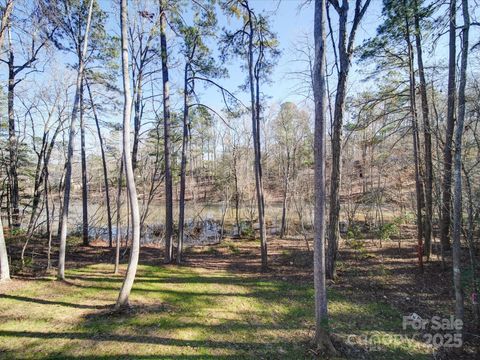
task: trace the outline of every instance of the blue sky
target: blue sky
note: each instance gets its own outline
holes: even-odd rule
[[[305,0],[251,0],[251,5],[256,12],[265,12],[270,15],[273,31],[277,34],[281,51],[281,55],[271,77],[271,83],[262,85],[262,92],[267,95],[270,103],[280,103],[286,101],[301,102],[305,95],[294,90],[298,87],[298,81],[292,78],[291,73],[305,70],[305,64],[299,63],[299,53],[294,50],[295,46],[300,48],[307,35],[312,39],[313,21],[313,4],[308,4],[301,7]],[[375,35],[377,26],[381,23],[382,0],[373,0],[357,33],[356,44],[360,44],[366,39]],[[249,97],[247,93],[239,91],[239,85],[245,81],[245,72],[240,69],[240,64],[245,61],[238,59],[227,64],[230,78],[218,80],[222,85],[234,92],[247,104]],[[119,35],[119,22],[118,5],[116,0],[99,0],[102,8],[109,13],[108,30]],[[356,92],[362,89],[375,86],[375,83],[362,81],[365,75],[358,71],[365,68],[366,64],[358,65],[354,60],[348,87]],[[57,68],[47,68],[45,72],[30,75],[31,79],[35,79],[40,82],[53,77],[52,72],[59,74],[59,68],[70,58],[63,53],[57,52]],[[217,110],[222,110],[222,97],[213,89],[203,91],[199,89],[203,96],[202,100]],[[436,58],[425,56],[427,65],[431,63],[446,62],[446,43],[447,37],[443,36],[436,50]],[[235,21],[228,20],[222,13],[218,11],[219,23],[219,28],[236,26]],[[172,69],[171,76],[173,87],[176,85],[181,86],[182,77],[179,69]],[[181,98],[177,93],[172,103],[180,110],[181,104]],[[110,122],[121,122],[120,114],[112,114]],[[145,0],[152,8],[156,9],[157,0]],[[336,17],[333,8],[331,13],[334,26],[336,29]],[[177,50],[174,46],[171,50],[172,60],[176,55]],[[478,38],[478,31],[476,28],[472,33],[472,38]],[[329,53],[327,61],[333,62],[333,54]],[[334,78],[330,85],[331,90],[335,88]],[[3,79],[6,73],[2,71]],[[217,47],[214,39],[213,46]],[[5,66],[1,66],[4,71]],[[117,84],[121,84],[120,79]]]
[[[306,63],[300,61],[299,52],[295,50],[296,47],[301,48],[306,41],[307,37],[313,40],[313,4],[304,4],[304,0],[256,0],[251,2],[252,8],[258,12],[264,12],[270,15],[272,28],[278,37],[281,55],[271,77],[271,83],[262,85],[262,90],[270,99],[274,103],[289,101],[299,102],[304,100],[304,94],[298,92],[298,79],[294,79],[293,73],[305,70]],[[365,39],[375,35],[381,13],[381,0],[373,0],[371,6],[357,35],[357,45]],[[229,69],[230,77],[222,82],[230,89],[236,89],[245,79],[245,74],[240,71],[240,62],[231,62]],[[219,15],[219,27],[229,27],[227,20],[223,15]],[[239,94],[244,100],[248,101],[248,94]],[[335,23],[335,15],[333,10],[332,19]]]

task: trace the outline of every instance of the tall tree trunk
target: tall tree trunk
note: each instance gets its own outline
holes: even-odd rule
[[[137,163],[139,143],[140,132],[141,124],[142,103],[143,83],[142,85],[143,77],[143,68],[142,70],[143,64],[140,65],[141,68],[138,75],[136,91],[136,96],[134,104],[134,134],[132,154],[132,162],[133,170],[135,171],[137,167]]]
[[[339,84],[337,88],[337,92],[335,104],[332,138],[331,144],[332,150],[332,164],[330,182],[330,190],[328,240],[328,252],[326,264],[326,277],[332,280],[336,274],[336,259],[340,237],[339,227],[340,211],[341,162],[342,142],[343,110],[344,112],[346,78],[347,74],[341,72],[339,75]],[[344,85],[340,85],[341,81]]]
[[[172,240],[173,232],[173,189],[171,169],[170,150],[170,100],[169,77],[166,31],[167,24],[165,11],[166,9],[166,4],[165,0],[159,0],[160,10],[160,40],[161,50],[162,72],[163,93],[164,123],[164,151],[165,173],[165,258],[165,263],[172,263],[173,251],[173,244]]]
[[[117,198],[116,206],[117,208],[116,225],[116,241],[115,258],[114,273],[118,275],[120,258],[121,238],[121,204],[122,182],[123,174],[124,170],[123,153],[122,154],[119,173],[118,177]]]
[[[110,249],[113,245],[112,232],[112,220],[110,199],[109,186],[109,182],[107,164],[105,152],[104,142],[100,127],[95,105],[89,83],[86,78],[87,91],[88,90],[91,106],[95,121],[98,136],[99,140],[101,153],[103,174],[104,175],[105,197],[106,204],[107,210],[108,234],[109,238],[109,245]]]
[[[349,9],[349,0],[343,0],[341,6],[337,5],[335,6],[339,19],[339,42],[338,46],[339,54],[339,69],[336,92],[335,105],[332,128],[332,139],[331,143],[332,157],[332,165],[330,181],[330,196],[328,238],[328,250],[326,266],[326,274],[327,278],[332,279],[335,277],[336,271],[335,265],[340,237],[339,225],[340,215],[340,197],[342,164],[341,160],[342,154],[342,133],[348,78],[350,68],[354,42],[357,29],[370,3],[370,0],[366,0],[363,6],[360,0],[356,1],[353,21],[349,36],[347,36],[347,29]]]
[[[453,277],[455,296],[455,317],[463,321],[464,313],[464,297],[461,278],[461,243],[462,221],[462,140],[464,129],[466,106],[465,92],[467,79],[467,69],[469,46],[469,35],[470,19],[468,5],[468,0],[462,0],[462,8],[463,18],[461,60],[459,81],[457,122],[455,132],[454,175],[453,217],[452,251]]]
[[[474,232],[475,226],[474,204],[474,200],[472,189],[471,181],[469,175],[465,170],[462,164],[462,168],[464,172],[465,184],[467,195],[467,221],[468,225],[466,233],[466,239],[468,243],[469,251],[470,262],[471,272],[471,276],[472,296],[478,297],[479,287],[478,289],[477,270],[475,250]],[[477,299],[472,299],[473,313],[474,315],[475,325],[477,329],[480,329],[480,306]]]
[[[238,158],[237,149],[234,141],[234,143],[232,151],[232,159],[233,157],[232,166],[233,173],[235,192],[235,219],[237,230],[239,237],[241,236],[240,223],[239,209],[240,203],[240,193],[238,184],[237,163]]]
[[[325,268],[325,206],[326,200],[325,187],[326,183],[325,178],[326,144],[325,138],[326,124],[325,64],[326,54],[325,10],[325,0],[315,0],[314,29],[315,58],[314,71],[314,84],[313,88],[314,92],[315,114],[314,163],[315,207],[314,227],[315,231],[314,238],[314,277],[315,299],[315,342],[322,352],[327,352],[333,354],[337,353],[329,337],[328,324],[328,313]]]
[[[348,1],[344,1],[339,13],[339,60],[340,70],[338,76],[332,131],[331,149],[332,157],[332,162],[330,182],[330,190],[328,234],[328,250],[326,262],[326,274],[327,278],[331,279],[335,278],[336,270],[335,266],[340,236],[339,228],[340,206],[341,161],[342,145],[342,131],[346,92],[346,87],[350,63],[350,57],[347,53],[347,37]]]
[[[79,65],[77,73],[76,88],[69,132],[69,140],[68,144],[64,185],[64,197],[59,226],[60,228],[60,239],[59,256],[57,277],[61,280],[65,280],[65,267],[66,245],[67,232],[69,208],[71,187],[72,167],[72,161],[76,131],[76,125],[80,102],[81,85],[83,80],[84,70],[85,65],[84,60],[86,55],[88,43],[88,36],[90,28],[93,6],[93,0],[90,0],[89,8],[83,44],[83,47],[81,55],[79,59]]]
[[[263,175],[261,153],[261,139],[260,116],[260,93],[259,84],[260,80],[258,74],[256,77],[256,126],[254,130],[254,142],[256,143],[255,166],[257,197],[259,216],[259,225],[261,249],[262,270],[266,272],[268,265],[267,236],[266,232],[265,205],[263,181]]]
[[[419,15],[418,0],[415,0],[415,14],[414,18],[415,28],[415,38],[417,54],[417,59],[419,79],[419,87],[422,105],[422,112],[424,132],[425,170],[425,208],[426,212],[424,220],[424,236],[425,242],[424,249],[427,260],[429,259],[431,250],[433,202],[433,173],[432,150],[431,129],[427,93],[426,83],[423,60],[423,51],[422,47],[420,23]]]
[[[138,264],[140,245],[140,217],[137,194],[135,183],[130,146],[130,129],[131,107],[132,100],[130,90],[128,51],[128,40],[127,23],[128,19],[127,12],[127,0],[121,0],[121,33],[122,55],[122,65],[124,96],[123,123],[123,156],[126,173],[127,187],[127,193],[131,210],[132,232],[132,240],[130,258],[125,278],[116,303],[115,309],[119,310],[129,306],[129,296],[134,282]]]
[[[182,255],[184,240],[185,205],[186,176],[187,156],[186,152],[188,144],[188,123],[189,115],[188,92],[188,73],[189,65],[187,61],[184,72],[184,99],[183,122],[182,144],[181,155],[180,185],[179,204],[178,244],[177,251],[177,257],[176,261],[179,265],[182,261]]]
[[[290,153],[287,149],[286,169],[285,167],[284,174],[284,184],[282,198],[282,214],[280,234],[280,238],[284,238],[286,230],[287,214],[287,200],[289,188],[290,168],[290,164],[291,160],[290,157]]]
[[[417,114],[415,98],[416,94],[413,48],[410,37],[410,24],[406,10],[406,5],[404,0],[405,26],[406,28],[405,39],[407,47],[409,78],[409,91],[410,113],[412,125],[413,150],[415,173],[416,204],[417,232],[417,251],[420,271],[423,272],[423,217],[422,213],[423,203],[423,186],[421,176],[419,150],[420,146],[419,142]]]
[[[86,160],[85,137],[84,108],[84,102],[83,98],[84,90],[83,80],[80,89],[80,121],[81,143],[81,157],[82,191],[82,237],[84,246],[89,246],[88,204],[88,190],[87,167]]]
[[[439,114],[437,110],[435,96],[435,91],[432,91],[431,94],[432,101],[431,101],[435,122],[435,130],[436,134],[440,134],[439,118]],[[444,249],[442,244],[440,240],[440,248],[441,268],[443,272],[446,268]],[[441,199],[436,201],[436,210],[438,219],[442,219],[442,211],[443,211]],[[437,137],[437,141],[435,143],[435,152],[436,158],[439,162],[441,158],[440,142]],[[441,194],[441,182],[437,177],[435,183],[434,181],[435,187],[435,191],[438,198]],[[433,79],[432,81],[432,90],[433,88]]]
[[[15,80],[14,53],[10,37],[10,28],[9,31],[9,40],[8,77],[8,94],[7,98],[9,133],[9,163],[10,195],[10,203],[12,214],[12,228],[20,228],[19,193],[18,174],[17,170],[18,164],[18,148],[15,125],[14,102],[15,94],[14,94],[16,82]]]
[[[6,191],[6,201],[7,219],[7,224],[10,229],[11,227],[11,215],[10,196],[10,187],[8,184]],[[7,173],[7,183],[10,184],[9,176]]]
[[[45,166],[44,180],[45,202],[46,215],[47,231],[48,242],[47,249],[47,264],[46,269],[49,270],[51,269],[51,252],[53,235],[52,226],[54,216],[55,208],[55,203],[53,202],[52,212],[50,212],[50,195],[49,176],[48,161],[45,159],[44,161],[46,165]]]
[[[456,74],[456,0],[450,0],[449,29],[449,59],[448,82],[447,117],[447,124],[443,158],[443,168],[444,168],[442,188],[442,219],[440,223],[440,238],[443,250],[447,250],[451,248],[449,235],[450,233],[451,215],[451,196],[452,174],[452,155],[453,137],[455,122]]]
[[[6,247],[5,239],[3,229],[3,223],[0,215],[0,281],[5,281],[10,280],[10,272],[8,260],[8,255]]]
[[[253,60],[254,50],[253,48],[254,34],[253,22],[251,9],[247,5],[249,30],[248,51],[248,59],[249,79],[251,102],[252,133],[254,149],[254,168],[256,188],[256,192],[258,216],[260,234],[261,252],[261,266],[263,271],[267,270],[268,264],[267,239],[265,221],[263,186],[261,159],[260,124],[260,110],[259,75],[261,64],[261,54],[258,55],[257,63],[255,66]]]

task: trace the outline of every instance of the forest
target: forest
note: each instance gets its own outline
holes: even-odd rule
[[[0,359],[433,359],[480,359],[480,1],[471,0],[0,0]]]

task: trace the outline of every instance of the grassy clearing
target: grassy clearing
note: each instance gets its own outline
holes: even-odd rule
[[[0,359],[68,358],[73,359],[226,359],[242,358],[261,359],[291,359],[314,358],[315,354],[309,350],[309,341],[313,333],[313,290],[310,284],[294,283],[208,270],[190,268],[141,266],[131,299],[136,311],[122,316],[109,314],[107,308],[115,301],[122,278],[111,275],[111,266],[95,265],[66,272],[68,281],[64,283],[48,278],[30,281],[16,280],[0,292]],[[401,314],[385,303],[361,303],[333,291],[330,295],[330,310],[332,317],[332,330],[342,339],[346,340],[349,334],[377,336],[379,349],[368,354],[369,358],[388,359],[424,359],[429,351],[418,342],[410,341],[394,343],[390,341],[391,335],[401,333]]]

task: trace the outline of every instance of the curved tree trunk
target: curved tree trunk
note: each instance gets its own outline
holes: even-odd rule
[[[132,162],[132,158],[130,148],[130,129],[131,107],[132,101],[130,91],[128,51],[128,42],[127,23],[128,19],[127,12],[127,0],[121,0],[121,32],[122,54],[122,65],[124,96],[123,123],[123,156],[126,173],[127,187],[127,191],[131,210],[132,232],[132,241],[130,257],[126,275],[115,306],[116,311],[129,306],[129,296],[134,282],[138,264],[140,245],[140,216]]]

